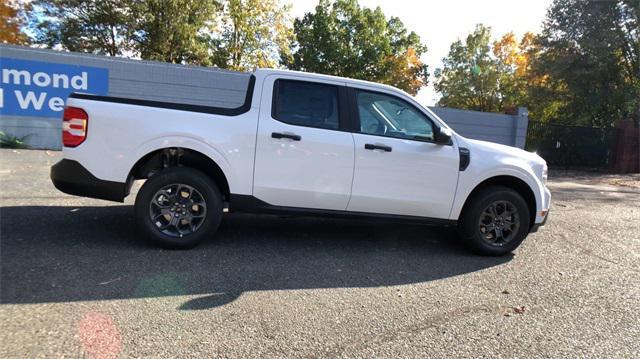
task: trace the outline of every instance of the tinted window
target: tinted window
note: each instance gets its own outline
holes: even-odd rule
[[[407,139],[426,140],[434,141],[433,125],[430,119],[420,111],[405,101],[393,96],[363,91],[358,91],[357,96],[358,109],[360,122],[360,129],[361,133]]]
[[[333,129],[338,129],[339,125],[338,104],[338,88],[335,86],[313,83],[297,81],[277,80],[275,86],[274,96],[275,96],[272,114],[275,119],[283,122],[295,125]]]

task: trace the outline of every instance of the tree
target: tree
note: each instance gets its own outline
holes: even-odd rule
[[[419,59],[428,49],[421,43],[418,35],[407,30],[398,18],[387,19],[379,7],[373,10],[359,6],[357,0],[337,0],[333,3],[328,0],[321,0],[313,12],[306,13],[302,19],[296,19],[294,23],[295,42],[291,46],[293,56],[284,58],[283,63],[291,69],[322,73],[386,83],[396,86],[412,94],[416,94],[421,87],[426,85],[428,77],[427,65]]]
[[[527,91],[530,78],[530,52],[535,50],[532,44],[536,36],[531,33],[526,33],[520,42],[513,32],[509,32],[493,43],[492,52],[497,60],[499,76],[498,81],[499,90],[502,97],[502,105],[504,111],[504,107],[514,107],[526,104],[528,95]]]
[[[534,63],[539,57],[542,51],[537,35],[529,32],[525,33],[520,41],[511,32],[494,42],[492,52],[498,62],[499,76],[499,91],[502,98],[502,106],[501,111],[506,112],[519,106],[528,107],[529,117],[544,121],[556,116],[564,101],[556,95],[563,90],[562,86],[544,73],[540,73],[533,70]]]
[[[7,43],[11,44],[24,45],[28,44],[28,38],[21,30],[25,24],[25,20],[23,14],[24,8],[24,4],[18,3],[13,3],[9,1],[4,1],[0,3],[0,43]]]
[[[292,37],[291,21],[288,16],[289,6],[281,6],[278,0],[229,0],[224,2],[222,13],[217,23],[216,31],[212,36],[211,44],[213,49],[212,62],[219,67],[243,71],[250,70],[257,67],[275,67],[279,64],[280,56],[290,57],[288,48]]]
[[[131,23],[130,2],[126,0],[38,0],[33,2],[30,16],[32,20],[31,27],[35,35],[34,42],[53,48],[59,46],[67,50],[115,56],[122,55],[131,49],[130,39]]]
[[[60,47],[69,51],[86,52],[114,56],[139,56],[143,59],[179,63],[209,64],[208,39],[208,27],[218,10],[218,3],[213,0],[38,0],[33,3],[31,28],[35,31],[35,43],[43,44],[50,48]]]
[[[640,122],[640,43],[640,3],[634,0],[601,1],[555,0],[549,10],[539,42],[543,50],[533,65],[533,71],[542,76],[546,76],[557,90],[554,95],[562,100],[562,105],[557,110],[553,119],[559,122],[600,126],[609,126],[616,120],[633,116]]]
[[[528,108],[529,117],[538,121],[548,122],[558,118],[566,104],[563,94],[567,90],[563,83],[545,72],[537,70],[537,64],[544,51],[539,35],[526,32],[519,44],[515,47],[516,39],[510,33],[494,43],[493,52],[507,72],[501,79],[501,86],[505,99],[505,107],[524,106]]]
[[[257,67],[274,67],[278,65],[280,54],[288,56],[292,32],[288,15],[288,7],[279,5],[279,0],[57,0],[35,0],[31,27],[34,31],[36,42],[52,48],[59,47],[67,50],[117,56],[127,55],[148,60],[208,66],[212,65],[237,70],[247,70]]]
[[[479,24],[473,33],[466,38],[465,42],[459,41],[454,42],[448,55],[443,61],[445,67],[436,70],[435,89],[442,94],[439,105],[480,111],[509,112],[520,106],[528,107],[530,117],[540,120],[546,120],[555,116],[564,104],[564,100],[556,94],[565,90],[562,85],[545,73],[534,70],[535,63],[543,51],[538,36],[529,32],[525,33],[520,40],[511,31],[492,43],[490,29]]]
[[[142,59],[168,62],[173,63],[187,63],[207,66],[211,64],[209,49],[209,41],[213,23],[220,9],[220,4],[214,0],[132,0],[133,31],[131,36],[135,48]]]
[[[506,75],[506,70],[500,66],[500,62],[492,56],[490,43],[491,37],[491,29],[480,24],[466,37],[464,44],[460,39],[452,43],[447,57],[443,59],[443,68],[436,69],[435,74],[436,80],[434,84],[435,90],[442,95],[437,105],[442,106],[490,112],[497,112],[502,110],[504,97],[500,90],[501,79]]]

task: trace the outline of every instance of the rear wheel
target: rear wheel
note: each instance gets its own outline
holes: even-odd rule
[[[175,167],[160,171],[144,183],[136,198],[135,211],[137,224],[142,233],[157,245],[167,248],[189,248],[198,244],[216,231],[222,218],[222,203],[220,191],[212,180],[201,172],[192,168],[180,167]]]
[[[509,253],[518,247],[527,235],[529,231],[529,210],[527,204],[520,194],[510,188],[502,186],[491,186],[482,190],[473,197],[463,211],[459,225],[459,233],[464,242],[474,251],[479,254],[497,256]]]

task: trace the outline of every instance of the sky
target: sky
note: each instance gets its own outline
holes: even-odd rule
[[[432,75],[435,69],[442,66],[442,58],[448,54],[450,44],[458,39],[462,39],[474,29],[476,24],[481,23],[491,27],[495,39],[512,30],[519,37],[527,31],[539,32],[551,0],[369,0],[359,0],[360,5],[371,8],[380,6],[387,18],[393,16],[400,18],[408,30],[416,32],[429,49],[422,60],[429,65],[429,71]],[[292,5],[292,16],[301,18],[305,12],[313,11],[319,0],[288,0]],[[438,95],[434,90],[432,84],[434,77],[430,76],[429,85],[421,90],[416,97],[418,101],[425,105],[433,105],[438,99]]]

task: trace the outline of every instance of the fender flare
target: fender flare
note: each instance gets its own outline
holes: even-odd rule
[[[198,152],[210,158],[220,168],[227,180],[231,191],[233,191],[232,184],[235,183],[232,174],[234,173],[231,165],[222,152],[207,142],[197,137],[183,134],[164,136],[152,139],[142,144],[135,149],[135,156],[130,157],[134,160],[127,166],[130,172],[140,159],[153,152],[167,148],[182,148]]]
[[[458,219],[471,194],[483,183],[493,178],[500,177],[513,177],[518,179],[525,183],[529,187],[533,194],[535,199],[535,207],[537,212],[542,210],[543,195],[542,190],[543,186],[535,175],[523,169],[522,167],[514,165],[507,165],[503,164],[503,167],[498,168],[494,168],[488,171],[483,172],[481,176],[474,176],[472,184],[468,184],[464,185],[464,189],[461,189],[459,184],[455,199],[449,217],[451,219]]]

